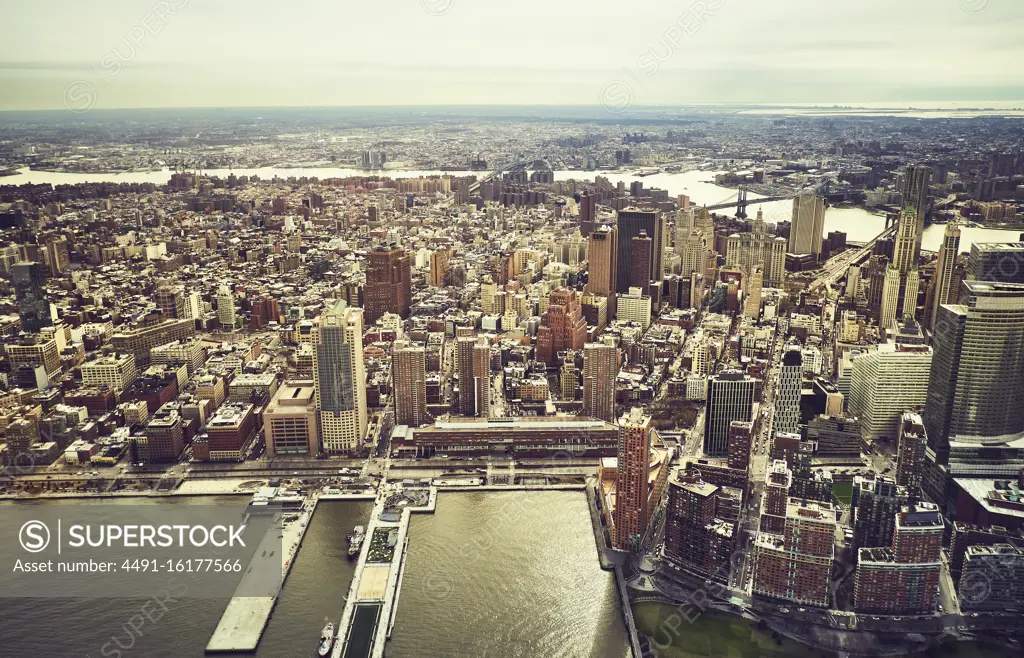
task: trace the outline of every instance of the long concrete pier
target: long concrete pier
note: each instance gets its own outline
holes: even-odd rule
[[[236,593],[227,606],[206,648],[206,653],[243,652],[254,652],[275,607],[285,580],[296,557],[319,498],[314,494],[304,505],[297,519],[285,522],[282,516],[269,528],[237,588]],[[259,578],[266,578],[267,569],[281,569],[281,577],[268,584],[260,591]]]
[[[383,658],[385,646],[394,624],[408,546],[408,530],[412,513],[433,513],[436,507],[437,488],[428,488],[426,504],[417,506],[407,505],[398,510],[386,508],[385,503],[394,496],[402,494],[404,490],[400,484],[384,486],[373,509],[341,618],[331,658]],[[386,537],[395,532],[394,552],[387,561],[381,561],[370,553],[375,535]],[[421,487],[409,488],[413,490],[423,491]]]

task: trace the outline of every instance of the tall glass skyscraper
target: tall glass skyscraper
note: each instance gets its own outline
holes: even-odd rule
[[[928,395],[924,416],[929,444],[939,463],[947,463],[950,440],[964,443],[989,444],[1011,439],[1024,433],[1024,284],[964,281],[960,297],[962,304],[944,305],[939,309],[934,329],[934,351]]]

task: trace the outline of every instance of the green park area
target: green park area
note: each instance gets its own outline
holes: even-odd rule
[[[773,639],[771,630],[762,630],[754,623],[736,616],[719,613],[706,612],[691,623],[684,619],[680,622],[676,607],[660,603],[646,602],[633,605],[633,612],[638,631],[651,637],[660,658],[815,658],[825,655],[784,637]]]
[[[836,502],[846,505],[850,505],[852,497],[852,492],[853,486],[852,482],[837,482],[833,484],[833,497]]]
[[[784,637],[773,635],[772,631],[740,617],[716,612],[705,612],[689,623],[674,606],[653,602],[644,602],[633,605],[634,619],[639,632],[651,638],[660,658],[817,658],[834,656],[831,652],[812,648]],[[949,644],[912,655],[921,658],[994,658],[1009,655],[1006,649],[974,643],[962,642]]]

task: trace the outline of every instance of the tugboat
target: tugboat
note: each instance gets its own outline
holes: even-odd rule
[[[349,559],[354,559],[358,554],[364,538],[365,530],[363,526],[355,526],[352,533],[349,537],[349,542],[348,555]]]
[[[321,658],[328,655],[334,643],[334,625],[329,619],[325,617],[325,621],[326,625],[322,631],[320,643],[318,649],[318,653]]]

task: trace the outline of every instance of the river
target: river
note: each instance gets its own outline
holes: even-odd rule
[[[627,658],[628,651],[612,575],[600,570],[585,495],[575,492],[441,493],[435,514],[413,516],[408,565],[398,605],[398,620],[386,651],[390,658],[496,657]],[[49,658],[120,656],[124,658],[200,658],[228,600],[192,598],[172,606],[154,625],[144,625],[130,649],[116,649],[131,644],[126,625],[144,601],[109,598],[73,599],[31,598],[0,598],[0,656]],[[345,535],[355,525],[368,523],[370,502],[320,502],[308,530],[304,542],[255,655],[259,658],[310,658],[326,618],[339,619],[354,569],[346,557]],[[179,498],[107,500],[102,504],[153,505],[156,516],[162,506],[210,503],[212,499]],[[4,563],[13,561],[16,548],[3,541],[0,556]],[[74,500],[41,502],[46,505],[82,505],[90,501]]]
[[[735,196],[735,190],[713,184],[715,172],[697,170],[679,173],[660,173],[644,177],[622,172],[599,171],[595,172],[558,170],[554,172],[555,180],[593,180],[595,175],[601,175],[614,182],[623,181],[627,186],[634,180],[643,180],[645,187],[659,187],[667,190],[672,197],[686,193],[695,204],[714,205]],[[482,172],[426,170],[388,170],[373,172],[358,169],[333,167],[327,168],[305,167],[288,168],[265,167],[250,169],[205,169],[206,174],[226,177],[232,173],[238,176],[257,175],[263,179],[297,177],[337,178],[376,174],[394,177],[411,177],[435,175],[480,175]],[[35,171],[22,168],[17,175],[0,177],[0,185],[41,184],[70,184],[92,182],[146,182],[164,185],[172,173],[166,169],[150,172],[104,173],[68,173]],[[868,242],[884,229],[884,216],[856,207],[829,208],[826,212],[824,232],[845,231],[850,241]],[[968,253],[973,242],[1003,242],[1019,240],[1022,231],[979,228],[962,228],[960,249]],[[792,201],[785,200],[750,206],[751,215],[760,207],[768,223],[790,220],[792,212]],[[944,225],[932,225],[925,229],[921,247],[927,251],[936,251],[942,243]],[[750,194],[749,199],[757,199],[760,195]]]

